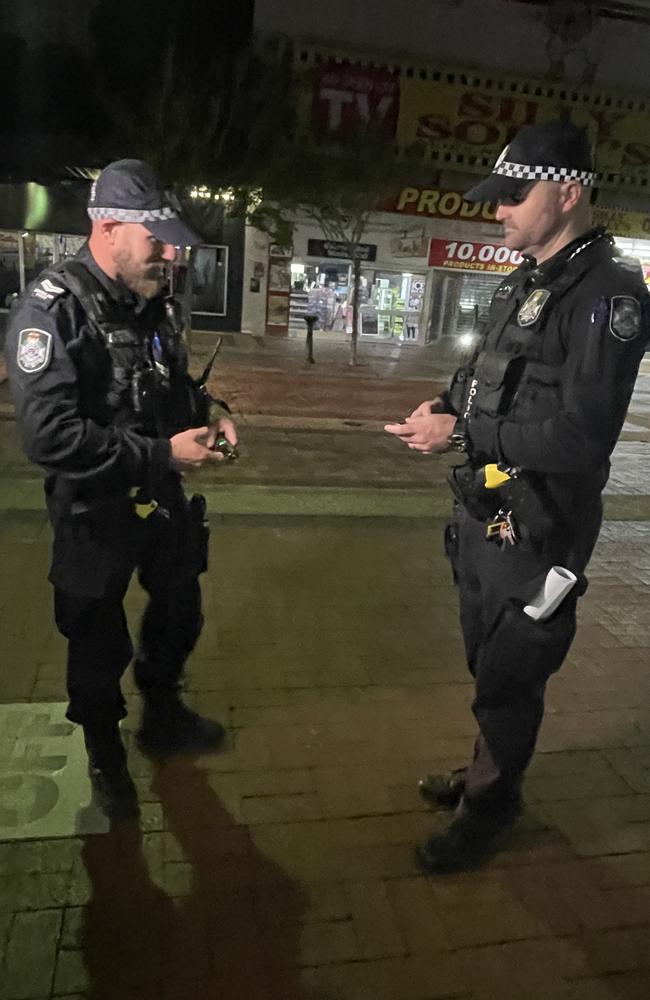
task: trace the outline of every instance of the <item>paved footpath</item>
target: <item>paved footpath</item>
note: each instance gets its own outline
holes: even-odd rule
[[[437,461],[386,450],[382,438],[358,409],[359,426],[340,426],[332,414],[320,412],[318,426],[301,426],[299,412],[284,413],[285,427],[244,419],[248,453],[227,473],[242,480],[212,490],[213,527],[210,571],[205,578],[206,627],[188,673],[188,700],[227,723],[229,743],[220,755],[154,766],[138,755],[129,736],[137,722],[137,699],[127,676],[131,713],[124,728],[143,805],[143,823],[100,835],[31,838],[28,822],[17,838],[0,842],[0,1000],[259,1000],[645,1000],[650,994],[650,535],[645,381],[643,377],[616,464],[608,519],[591,566],[591,586],[582,603],[579,634],[566,665],[549,683],[548,712],[526,787],[527,810],[499,856],[475,872],[436,878],[420,876],[413,862],[413,846],[443,821],[417,798],[417,778],[432,769],[456,765],[468,757],[474,732],[453,591],[440,543],[443,466]],[[52,625],[47,570],[49,532],[32,475],[19,457],[12,423],[0,423],[0,453],[6,474],[0,479],[0,702],[7,706],[63,702],[64,644]],[[6,733],[0,735],[0,827],[21,800],[14,776],[1,762]],[[399,372],[375,376],[377,399],[402,392]],[[357,398],[347,373],[336,380],[328,395]],[[262,363],[253,355],[232,365],[231,383]],[[128,594],[128,616],[134,624],[144,599],[135,585]],[[429,508],[398,507],[413,490]],[[322,506],[325,489],[335,490],[335,517]],[[249,394],[265,400],[251,371]],[[349,477],[334,468],[355,458]],[[262,476],[253,502],[254,470]]]

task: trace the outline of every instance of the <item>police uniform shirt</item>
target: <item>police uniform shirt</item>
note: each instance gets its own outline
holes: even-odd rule
[[[99,342],[79,301],[57,278],[55,267],[37,278],[16,301],[10,313],[5,350],[17,418],[28,457],[51,475],[62,475],[82,485],[109,486],[114,490],[151,483],[171,470],[171,447],[168,439],[148,436],[127,420],[115,422],[103,409],[101,401],[110,372],[110,360],[105,345]],[[98,281],[111,302],[120,306],[124,314],[142,318],[146,310],[156,310],[159,316],[165,316],[161,298],[148,301],[134,294],[118,281],[113,281],[99,268],[86,244],[75,257]]]
[[[475,406],[464,428],[470,454],[486,461],[497,461],[543,475],[591,481],[600,493],[609,472],[609,458],[622,427],[643,353],[647,349],[650,330],[650,299],[637,261],[616,256],[609,237],[598,229],[580,237],[539,267],[526,263],[503,281],[493,297],[490,318],[474,371],[480,383],[485,377],[481,361],[486,349],[511,361],[522,351],[521,365],[508,367],[517,373],[512,385],[507,385],[497,414]],[[555,373],[555,378],[543,377],[536,385],[534,363]],[[562,282],[569,284],[562,295]]]

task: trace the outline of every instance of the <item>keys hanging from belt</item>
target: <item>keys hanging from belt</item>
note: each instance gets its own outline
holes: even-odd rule
[[[487,524],[486,537],[489,540],[495,540],[501,542],[504,546],[506,543],[512,546],[516,545],[520,539],[518,528],[512,512],[500,509],[493,519]]]

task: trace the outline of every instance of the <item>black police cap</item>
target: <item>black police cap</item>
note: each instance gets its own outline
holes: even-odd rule
[[[467,201],[482,201],[497,202],[517,194],[527,185],[535,181],[543,180],[559,182],[569,180],[575,180],[587,187],[594,182],[593,159],[589,140],[585,130],[566,120],[558,120],[541,125],[532,125],[522,128],[500,154],[490,176],[471,188],[464,196]]]
[[[89,217],[94,221],[103,219],[124,222],[141,223],[155,237],[162,242],[176,246],[189,246],[201,243],[201,238],[182,220],[178,203],[170,194],[162,190],[151,166],[142,160],[132,159],[122,159],[106,166],[92,185],[87,209]]]

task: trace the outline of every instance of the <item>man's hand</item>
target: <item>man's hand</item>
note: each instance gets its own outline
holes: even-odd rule
[[[172,459],[179,471],[189,471],[200,467],[207,462],[221,461],[224,457],[221,453],[211,450],[210,441],[214,444],[215,434],[211,427],[192,428],[174,435],[170,440]]]
[[[409,448],[426,453],[436,452],[441,454],[449,449],[448,439],[456,423],[456,416],[444,413],[431,412],[431,402],[419,406],[402,424],[386,424],[384,430],[398,437],[406,443]],[[425,405],[429,405],[429,412],[423,414],[419,412]]]
[[[427,400],[420,404],[410,415],[411,418],[429,416],[433,413],[439,413],[443,411],[443,405],[444,405],[442,397],[438,396],[433,400]]]

